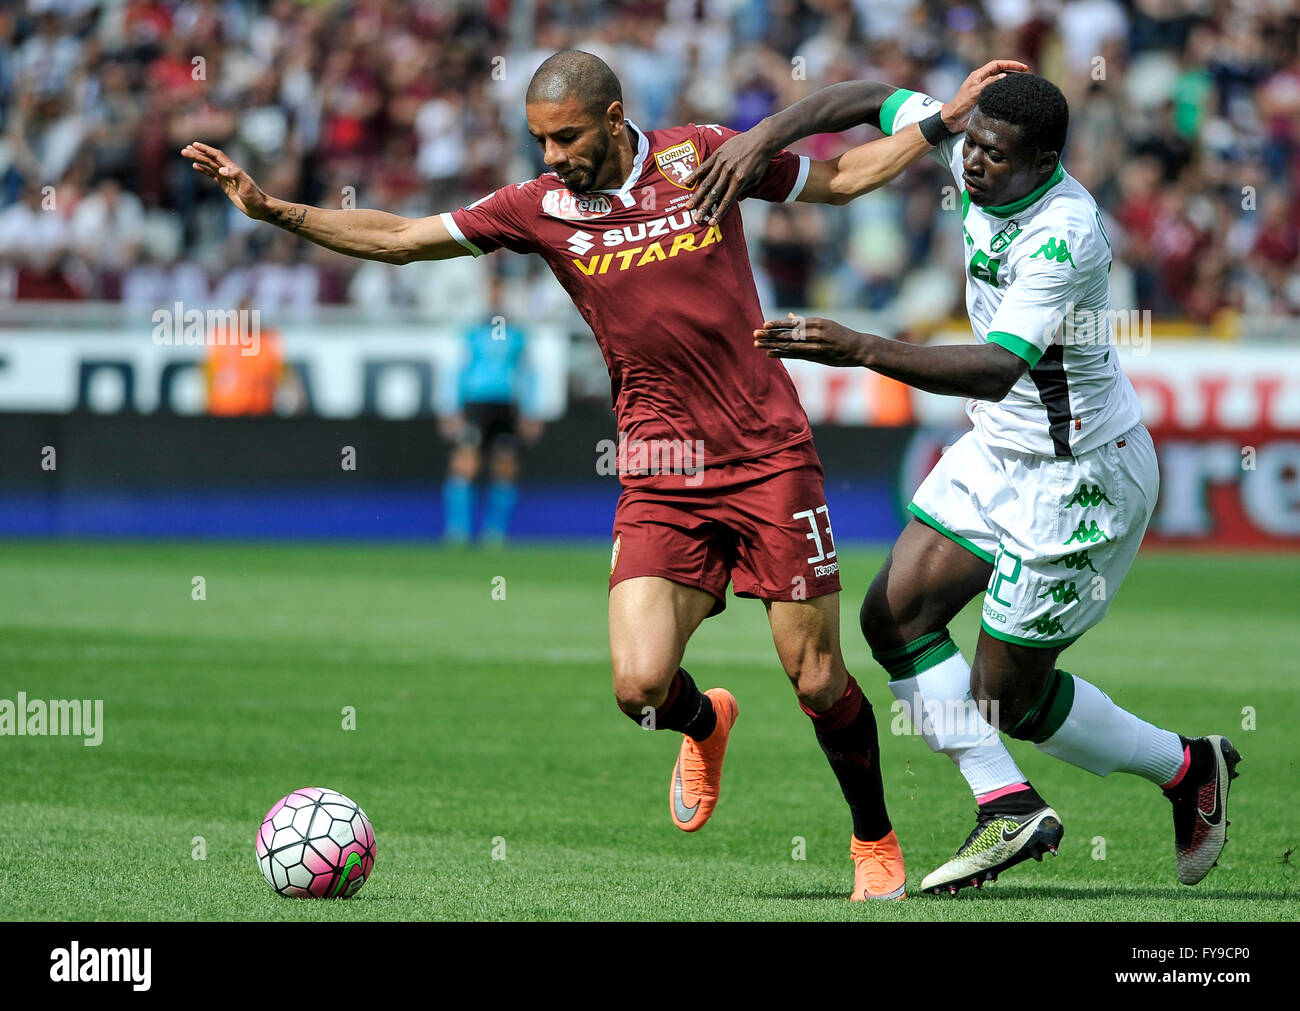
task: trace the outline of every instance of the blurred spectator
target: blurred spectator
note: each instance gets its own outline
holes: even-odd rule
[[[131,74],[128,64],[113,61],[104,68],[100,77],[100,92],[96,104],[89,110],[91,123],[89,135],[96,173],[100,175],[114,175],[134,191],[138,185],[134,166],[142,116],[141,105],[131,89]]]
[[[80,57],[81,45],[79,41],[61,31],[58,17],[51,11],[36,17],[35,29],[18,50],[16,63],[17,73],[24,86],[38,98],[58,95],[65,90]]]
[[[347,298],[377,311],[402,304],[433,315],[442,308],[424,285],[437,272],[359,263],[245,221],[176,154],[193,138],[225,147],[270,191],[289,199],[340,207],[346,199],[418,217],[467,203],[542,169],[524,130],[522,96],[530,72],[552,51],[571,46],[591,49],[610,61],[623,80],[627,115],[646,129],[692,120],[745,128],[820,86],[871,77],[949,97],[971,67],[995,56],[1019,57],[1061,84],[1071,103],[1072,130],[1065,161],[1114,224],[1115,278],[1131,282],[1138,305],[1160,316],[1220,317],[1223,310],[1299,314],[1300,268],[1295,251],[1300,201],[1300,16],[1285,0],[878,0],[537,0],[530,34],[521,39],[510,0],[266,0],[44,0],[0,6],[0,244],[6,281],[0,297],[98,297],[143,304],[169,295],[168,285],[258,297],[294,313]],[[754,216],[758,280],[782,303],[848,302],[889,310],[910,281],[940,267],[961,284],[946,236],[952,179],[926,159],[888,189],[844,208],[801,208]],[[840,137],[809,137],[798,150],[823,159],[876,135],[865,126]],[[45,185],[57,186],[57,209],[32,217]]]
[[[20,86],[17,99],[6,115],[6,140],[13,167],[25,182],[39,185],[56,182],[71,165],[87,131],[87,123],[78,111],[69,108],[63,94],[56,92],[41,93],[35,90],[23,90]]]
[[[85,297],[93,280],[69,255],[72,237],[65,212],[59,208],[53,186],[44,191],[33,184],[25,187],[21,199],[0,212],[0,264],[8,276],[5,285],[16,298],[38,300],[67,300]]]
[[[1268,199],[1262,211],[1263,221],[1250,251],[1249,262],[1268,301],[1267,311],[1282,314],[1295,314],[1300,308],[1296,301],[1297,289],[1295,279],[1300,263],[1300,216],[1294,204],[1276,194]]]
[[[1133,266],[1136,306],[1153,306],[1157,296],[1159,279],[1152,240],[1155,232],[1159,213],[1157,202],[1161,170],[1159,164],[1152,158],[1139,158],[1128,161],[1123,167],[1119,179],[1120,202],[1114,215],[1120,227],[1115,240],[1120,243],[1126,261]]]
[[[97,268],[119,274],[134,263],[144,238],[144,213],[142,204],[134,193],[124,192],[117,178],[106,178],[90,194],[79,202],[72,215],[71,230],[72,243],[81,256]]]
[[[1128,34],[1129,21],[1122,6],[1115,0],[1074,0],[1061,5],[1057,23],[1064,55],[1064,68],[1073,80],[1094,80],[1095,60],[1113,51],[1113,44],[1123,42]]]

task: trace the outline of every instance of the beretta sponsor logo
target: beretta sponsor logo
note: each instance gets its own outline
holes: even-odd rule
[[[607,215],[612,209],[612,203],[607,196],[596,194],[576,195],[566,189],[547,191],[543,196],[542,209],[545,214],[565,220],[583,220]]]

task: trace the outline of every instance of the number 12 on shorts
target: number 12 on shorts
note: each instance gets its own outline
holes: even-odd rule
[[[1020,578],[1022,567],[1022,560],[1020,556],[1008,551],[1000,544],[994,562],[994,568],[988,588],[989,595],[996,602],[1008,607],[1013,606],[1012,601],[1002,598],[999,594],[999,589],[1004,582],[1015,585]]]
[[[805,519],[809,524],[810,532],[804,536],[815,543],[817,554],[807,559],[807,564],[812,564],[836,557],[836,550],[833,543],[833,534],[829,519],[828,506],[824,504],[816,508],[792,513],[792,519]],[[824,529],[818,529],[817,514],[822,514],[826,520]],[[830,550],[826,551],[822,538],[823,533]]]

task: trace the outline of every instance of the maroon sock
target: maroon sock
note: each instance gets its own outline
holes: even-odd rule
[[[800,705],[813,721],[817,739],[839,782],[852,814],[854,836],[865,842],[880,840],[893,828],[887,813],[879,764],[880,752],[873,709],[854,678],[850,674],[846,693],[829,709],[820,715]]]

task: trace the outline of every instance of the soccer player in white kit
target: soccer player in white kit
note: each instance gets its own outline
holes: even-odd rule
[[[869,590],[861,611],[863,633],[931,748],[955,761],[977,799],[977,824],[955,857],[923,879],[922,889],[936,893],[982,884],[1016,863],[1055,849],[1064,832],[1058,815],[1034,790],[988,722],[970,716],[974,704],[997,729],[1100,776],[1126,771],[1158,783],[1173,804],[1178,879],[1188,885],[1204,879],[1226,843],[1226,800],[1240,755],[1221,735],[1190,739],[1152,725],[1119,708],[1097,686],[1056,666],[1060,653],[1104,617],[1135,556],[1158,497],[1159,478],[1155,452],[1134,391],[1113,353],[1110,326],[1110,244],[1092,196],[1061,167],[1069,117],[1066,100],[1055,85],[1029,73],[1012,73],[984,88],[963,134],[951,134],[939,116],[940,102],[922,94],[865,81],[823,90],[726,144],[700,170],[706,195],[745,175],[755,155],[842,123],[854,101],[887,135],[915,123],[935,146],[931,155],[951,170],[961,192],[968,311],[978,344],[932,348],[893,341],[821,319],[767,321],[755,343],[770,355],[867,368],[930,392],[967,397],[973,429],[948,449],[914,495],[910,520]],[[946,626],[967,603],[983,592],[981,632],[972,663],[965,662]]]

